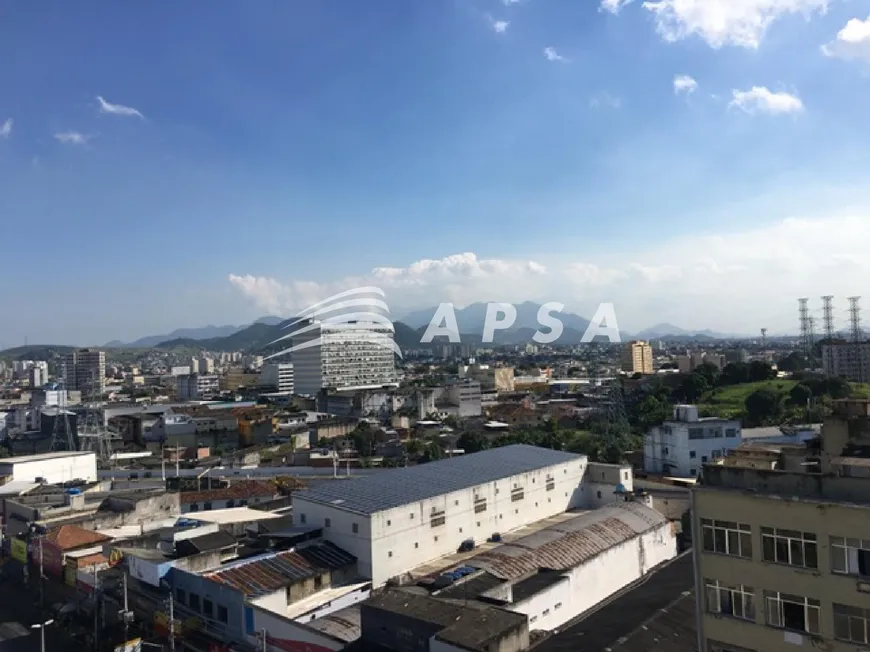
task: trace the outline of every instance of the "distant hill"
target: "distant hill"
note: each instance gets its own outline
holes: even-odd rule
[[[64,345],[28,345],[8,349],[0,351],[0,358],[5,358],[23,360],[27,360],[48,361],[59,355],[64,355],[78,349],[79,347]]]
[[[724,339],[744,339],[746,336],[722,333],[707,329],[703,330],[690,331],[668,323],[661,323],[643,330],[635,334],[632,338],[643,340],[665,340],[683,341]]]
[[[167,341],[186,340],[193,342],[226,338],[246,329],[250,326],[261,325],[273,326],[284,322],[282,318],[274,316],[266,316],[256,320],[252,325],[235,326],[231,325],[219,326],[212,325],[196,328],[181,328],[164,335],[156,335],[143,337],[131,342],[125,342],[114,340],[104,345],[107,348],[154,348]]]

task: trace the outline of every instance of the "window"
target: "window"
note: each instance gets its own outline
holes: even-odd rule
[[[870,640],[868,636],[868,610],[860,608],[833,603],[834,629],[834,637],[840,640],[866,645]]]
[[[551,476],[546,477],[546,482],[545,487],[546,491],[550,491],[554,490],[555,486],[555,481],[553,477]]]
[[[186,604],[186,593],[184,589],[178,588],[176,592],[176,598],[180,604]]]
[[[487,509],[487,503],[486,498],[475,498],[474,503],[474,510],[475,514],[485,512]]]
[[[817,546],[815,534],[793,531],[762,527],[762,557],[764,561],[814,569],[818,568],[817,559]]]
[[[229,508],[233,508],[235,505],[234,500],[227,500],[226,503],[226,507]]]
[[[358,525],[357,523],[352,523],[352,532],[356,534],[359,530]]]
[[[697,468],[694,467],[690,469],[690,475],[694,477],[695,476],[697,475]]]
[[[388,554],[388,558],[392,558],[393,554],[392,551],[389,551]]]
[[[198,503],[192,503],[189,508],[191,512],[196,512],[199,510],[199,506]]]
[[[752,558],[751,529],[749,525],[732,522],[718,521],[706,519],[701,519],[702,530],[703,550],[707,552],[712,552],[747,558]]]
[[[410,515],[410,519],[413,520],[414,518],[414,513],[411,513]]]
[[[542,616],[546,617],[550,613],[550,609],[546,609],[542,611]]]
[[[386,524],[388,527],[391,526],[391,520],[387,520]]]
[[[774,627],[813,634],[819,634],[820,608],[819,600],[775,592],[765,591],[765,607],[767,624]]]
[[[690,450],[689,457],[692,459],[696,458],[696,451],[692,450],[691,452]]]
[[[189,607],[196,612],[200,612],[200,595],[192,593],[189,596]]]
[[[691,440],[703,439],[704,435],[704,431],[703,428],[689,428],[688,433],[690,441]]]
[[[831,549],[831,570],[835,573],[862,576],[870,576],[870,541],[852,538],[830,537]]]
[[[597,491],[597,498],[599,499],[603,498],[602,497],[601,491]]]
[[[300,513],[300,522],[301,524],[305,524],[306,522],[306,516],[304,513]]]
[[[703,455],[701,459],[702,463],[706,463],[708,461],[708,457]]]
[[[228,615],[227,608],[221,605],[217,605],[217,617],[219,621],[223,623],[227,623],[228,619]]]
[[[454,503],[456,507],[457,506],[459,505],[459,501],[457,500],[456,499]]]
[[[515,502],[523,500],[524,496],[524,491],[522,487],[514,487],[511,492],[511,502]]]
[[[207,511],[212,509],[212,503],[209,501],[208,501],[204,503],[204,507],[202,508]]]
[[[203,614],[209,618],[213,618],[213,604],[211,600],[207,599],[203,599]]]
[[[419,547],[419,543],[417,542],[416,541],[414,545],[415,549],[418,549]]]
[[[737,437],[737,429],[733,428],[729,428],[725,430],[725,436],[728,438],[733,438]]]
[[[537,616],[532,616],[530,619],[530,624],[532,624],[536,622],[537,620]]]
[[[431,513],[430,520],[430,527],[436,527],[443,526],[446,522],[446,515],[445,511],[433,508]]]
[[[331,528],[331,519],[329,518],[325,518],[325,527],[329,528],[330,526]]]
[[[562,607],[562,603],[560,602],[561,603],[557,603],[554,605],[554,609],[557,610],[561,608]]]
[[[706,592],[707,612],[729,616],[750,621],[755,621],[754,593],[753,589],[742,585],[730,586],[715,580],[705,580]]]

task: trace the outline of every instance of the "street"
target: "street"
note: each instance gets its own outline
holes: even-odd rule
[[[32,629],[31,625],[42,622],[40,611],[36,598],[22,584],[9,580],[0,583],[0,652],[40,652],[41,648],[40,633],[39,629]],[[45,651],[50,652],[87,652],[87,646],[72,639],[64,627],[53,624],[45,628]]]

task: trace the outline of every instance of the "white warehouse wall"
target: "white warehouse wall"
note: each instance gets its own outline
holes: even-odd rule
[[[677,542],[672,526],[669,522],[613,547],[565,573],[568,581],[558,583],[523,601],[504,606],[510,610],[528,615],[531,629],[553,630],[570,621],[623,588],[639,579],[656,566],[677,556]]]
[[[92,482],[97,480],[96,453],[83,453],[74,455],[43,458],[39,456],[32,456],[36,459],[29,460],[27,456],[18,459],[12,458],[0,464],[0,475],[12,475],[12,480],[32,482],[38,477],[43,477],[48,484],[57,484],[74,480],[81,480]]]
[[[354,514],[335,506],[310,502],[301,494],[294,495],[294,512],[300,525],[303,514],[306,524],[324,526],[324,537],[357,557],[359,573],[371,578],[374,589],[391,579],[425,563],[456,552],[462,542],[470,538],[480,543],[495,533],[504,533],[584,505],[586,497],[581,485],[587,466],[585,456],[574,460],[439,496],[366,516]],[[433,509],[445,511],[445,525],[430,527],[430,516]],[[475,496],[486,499],[486,512],[474,513]],[[516,486],[523,487],[523,500],[512,502],[512,489]],[[549,492],[546,488],[548,475],[552,477],[554,486]],[[353,524],[357,524],[357,532],[353,533]]]

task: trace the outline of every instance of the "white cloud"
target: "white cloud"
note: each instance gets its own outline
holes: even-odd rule
[[[509,25],[509,21],[490,19],[491,26],[493,30],[497,33],[502,34],[506,32]]]
[[[108,102],[101,96],[96,96],[99,103],[99,109],[101,113],[131,117],[145,118],[137,109],[119,104],[113,104]]]
[[[752,114],[758,112],[776,115],[801,112],[804,108],[803,103],[798,96],[783,92],[774,92],[765,87],[756,86],[746,91],[732,90],[732,99],[728,107],[735,107],[747,113]]]
[[[553,47],[546,47],[543,51],[544,55],[548,61],[555,62],[564,62],[568,60],[556,51]]]
[[[86,144],[91,138],[91,136],[83,134],[79,132],[71,131],[54,134],[54,138],[60,142],[65,144],[82,145]]]
[[[606,91],[594,95],[590,100],[590,108],[606,108],[617,109],[621,107],[621,99],[612,95]]]
[[[618,14],[622,8],[634,1],[632,0],[601,0],[600,9],[613,14]]]
[[[502,2],[505,6],[509,6],[514,4],[518,4],[524,0],[502,0]]]
[[[673,82],[673,87],[676,94],[683,92],[688,95],[692,93],[697,89],[698,85],[697,81],[689,75],[675,75]]]
[[[834,41],[822,46],[822,51],[826,56],[840,58],[848,60],[862,60],[870,63],[870,16],[868,19],[863,21],[857,18],[851,18],[838,33]]]
[[[13,124],[13,120],[9,117],[0,127],[0,138],[6,139],[11,135]]]
[[[382,287],[393,318],[398,320],[408,311],[450,301],[461,307],[477,301],[561,301],[569,310],[590,318],[599,302],[614,302],[622,329],[638,330],[664,320],[685,328],[703,328],[755,334],[763,326],[774,332],[797,331],[797,297],[834,295],[837,314],[845,314],[846,297],[862,294],[862,280],[870,276],[870,212],[848,216],[821,218],[791,218],[741,232],[706,237],[680,236],[635,253],[621,253],[604,258],[593,254],[582,260],[540,260],[482,259],[470,252],[433,260],[421,260],[404,267],[380,267],[366,274],[330,282],[296,281],[285,283],[266,277],[230,275],[230,284],[265,313],[289,316],[337,292],[364,286]]]
[[[657,32],[667,41],[674,42],[693,36],[702,37],[713,49],[729,45],[754,49],[758,47],[769,27],[781,17],[794,14],[802,14],[808,17],[815,13],[825,13],[831,0],[648,0],[642,5],[654,14]]]

